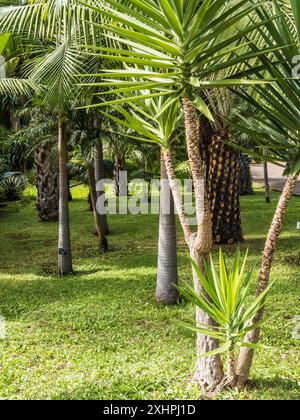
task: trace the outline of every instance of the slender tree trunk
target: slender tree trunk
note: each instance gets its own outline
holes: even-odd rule
[[[104,180],[105,176],[104,166],[103,155],[103,145],[101,140],[100,139],[96,139],[95,144],[95,176],[96,184],[97,184],[102,180]],[[100,220],[102,227],[103,231],[107,236],[110,233],[106,214],[100,214]],[[105,196],[105,192],[104,189],[100,191],[97,191],[97,197],[99,198]]]
[[[40,220],[45,221],[57,221],[58,219],[59,196],[58,185],[58,166],[56,160],[52,159],[51,152],[51,144],[46,144],[44,145],[38,145],[35,150],[35,162],[37,178],[36,180],[37,194],[37,209]]]
[[[103,227],[101,223],[100,216],[97,210],[97,194],[96,190],[95,173],[95,169],[93,165],[89,165],[88,171],[89,173],[89,181],[90,191],[93,209],[93,212],[98,235],[99,239],[99,248],[100,252],[108,252],[108,244],[104,231]]]
[[[115,157],[114,168],[114,187],[117,198],[120,194],[120,184],[119,186],[120,180],[120,172],[125,170],[125,161],[124,156],[120,156],[116,155]]]
[[[59,168],[59,232],[58,255],[58,267],[61,275],[66,275],[72,273],[72,262],[71,247],[70,234],[69,211],[69,206],[68,202],[69,197],[68,178],[67,164],[68,160],[66,127],[67,125],[65,116],[58,116],[58,146]]]
[[[233,349],[232,349],[228,352],[227,359],[227,381],[230,386],[233,387],[235,386],[237,381],[237,377],[235,369],[235,361]]]
[[[205,184],[203,163],[200,155],[199,142],[199,119],[195,108],[187,96],[183,100],[187,146],[190,165],[195,191],[195,198],[198,228],[196,235],[191,235],[189,239],[189,247],[191,256],[200,268],[203,268],[204,259],[207,258],[213,247],[212,228],[210,207]],[[197,346],[198,358],[196,367],[195,378],[201,385],[204,390],[209,391],[215,390],[222,380],[224,376],[220,355],[207,358],[198,357],[206,353],[218,348],[220,343],[216,340],[198,333],[197,342]],[[197,323],[213,325],[213,320],[201,310],[197,308],[196,318]],[[200,282],[195,272],[193,272],[195,290],[204,292]]]
[[[251,160],[247,155],[241,154],[240,157],[240,164],[241,168],[240,175],[240,196],[245,196],[254,195],[253,184],[253,179],[251,171],[251,167],[250,164]]]
[[[179,293],[175,286],[178,285],[177,249],[176,236],[176,221],[174,209],[174,202],[166,170],[166,168],[163,156],[161,156],[161,178],[160,201],[159,243],[158,248],[158,266],[157,281],[156,298],[159,303],[170,305],[177,302],[179,297]]]
[[[270,204],[271,202],[270,188],[269,179],[268,167],[268,163],[265,159],[263,166],[264,164],[264,174],[265,192],[265,199],[267,204]]]
[[[297,181],[298,176],[289,177],[287,181],[279,201],[276,212],[273,219],[266,242],[264,251],[262,257],[262,262],[257,287],[256,296],[259,296],[268,287],[273,260],[276,249],[278,245],[279,239],[283,226],[284,220],[288,207],[288,205],[293,195]],[[246,348],[242,348],[239,355],[237,366],[238,383],[241,388],[248,380],[251,367],[253,361],[254,351]],[[247,334],[245,341],[254,344],[258,343],[260,336],[260,328]],[[261,320],[262,320],[264,313],[263,309],[256,314],[253,322],[255,324]]]
[[[210,148],[210,159],[208,183],[208,191],[212,214],[213,234],[214,242],[218,244],[225,244],[229,245],[243,241],[243,236],[240,211],[240,198],[239,194],[240,180],[240,153],[225,143],[226,138],[215,135],[212,140]]]

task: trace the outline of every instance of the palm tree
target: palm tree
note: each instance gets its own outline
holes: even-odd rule
[[[231,112],[233,105],[234,94],[228,90],[222,89],[214,89],[207,92],[207,100],[214,116],[214,122],[211,122],[214,134],[211,139],[209,147],[209,165],[207,185],[209,198],[211,207],[212,219],[213,237],[215,243],[220,245],[225,244],[229,245],[243,241],[243,235],[240,211],[240,152],[231,145],[236,142],[226,120]]]
[[[299,77],[293,77],[293,57],[300,55],[300,12],[297,1],[284,0],[280,2],[273,1],[273,6],[276,13],[281,12],[284,6],[285,14],[281,13],[277,22],[266,22],[267,33],[261,33],[264,38],[272,43],[274,41],[286,47],[275,53],[278,63],[276,67],[265,57],[263,62],[271,77],[276,80],[276,85],[270,85],[263,88],[258,86],[251,92],[244,91],[239,93],[240,97],[246,102],[247,108],[238,112],[240,123],[231,123],[238,130],[246,134],[255,141],[255,145],[261,153],[257,152],[257,157],[273,162],[286,165],[285,175],[288,177],[271,224],[262,256],[261,266],[257,286],[256,295],[263,293],[269,285],[271,271],[273,260],[278,244],[289,202],[293,195],[300,172],[299,140],[300,120],[300,90]],[[243,348],[240,353],[238,364],[238,373],[240,386],[244,385],[248,380],[254,354],[254,350]],[[252,344],[256,344],[260,337],[260,328],[256,329],[247,335],[246,340]],[[253,322],[258,323],[263,318],[263,309],[257,313]],[[267,20],[270,16],[270,11],[266,8],[261,14],[261,18]],[[249,115],[254,109],[256,114]],[[265,75],[257,73],[260,78]]]
[[[96,140],[95,138],[95,157],[94,161],[95,173],[95,178],[96,184],[105,179],[104,157],[103,156],[103,142],[101,138],[97,138]],[[103,231],[105,235],[109,235],[110,232],[109,227],[107,220],[107,218],[105,214],[100,214],[100,221]],[[97,191],[97,197],[100,198],[106,195],[104,190],[99,190],[101,191]]]
[[[174,304],[178,299],[179,295],[176,286],[178,282],[177,254],[176,231],[176,223],[174,209],[174,201],[165,166],[164,155],[164,151],[171,150],[172,140],[178,125],[180,118],[178,114],[178,100],[164,112],[166,98],[162,97],[156,97],[146,101],[141,100],[135,104],[130,104],[129,109],[125,109],[118,105],[112,113],[103,112],[104,115],[128,131],[123,130],[124,138],[146,145],[150,143],[158,145],[161,150],[161,177],[160,202],[159,240],[158,251],[158,265],[157,278],[156,297],[159,303],[164,304]]]
[[[236,41],[249,34],[263,23],[248,24],[234,33],[228,33],[229,29],[236,28],[238,23],[251,14],[259,5],[246,1],[201,0],[165,1],[146,0],[117,2],[108,0],[100,7],[91,6],[92,10],[109,19],[113,19],[114,23],[101,25],[107,36],[123,45],[124,49],[100,48],[98,56],[107,60],[124,63],[126,69],[102,71],[98,76],[106,80],[97,86],[111,88],[106,94],[119,95],[120,99],[100,103],[99,106],[104,106],[135,102],[140,100],[164,96],[168,99],[165,105],[166,109],[181,99],[185,119],[186,139],[190,166],[194,184],[198,226],[197,233],[193,233],[181,203],[180,193],[177,188],[172,155],[169,150],[164,150],[165,165],[179,217],[191,255],[199,266],[203,266],[203,261],[210,251],[213,243],[210,207],[207,193],[204,187],[204,166],[199,149],[199,122],[197,109],[209,118],[213,119],[211,112],[199,93],[202,90],[251,83],[244,80],[208,80],[211,75],[256,56],[267,51],[238,53]],[[220,358],[217,356],[199,360],[195,376],[204,389],[214,389],[223,377],[223,373]],[[218,344],[214,339],[198,335],[198,350],[199,356],[216,348]],[[211,324],[212,320],[199,310],[197,314],[197,323]],[[195,289],[199,291],[201,286],[194,270]],[[123,96],[126,92],[131,94]]]
[[[176,222],[173,196],[171,191],[167,174],[163,155],[161,155],[161,176],[160,199],[159,241],[158,248],[158,261],[157,280],[156,297],[158,302],[164,304],[173,304],[177,302],[179,297],[179,293],[175,286],[178,285],[177,243],[176,240]]]
[[[72,260],[70,240],[69,208],[68,204],[69,196],[67,165],[68,159],[67,140],[67,114],[72,102],[79,92],[75,87],[79,80],[77,75],[87,71],[89,61],[82,53],[82,44],[90,45],[95,42],[97,31],[87,29],[87,21],[96,21],[97,17],[93,20],[95,16],[88,8],[80,4],[75,0],[68,0],[60,2],[53,0],[45,2],[41,0],[36,0],[25,2],[16,2],[14,6],[0,7],[0,23],[1,33],[10,32],[22,36],[26,35],[34,40],[42,41],[39,50],[29,64],[27,69],[30,79],[44,85],[46,89],[43,98],[42,103],[55,109],[57,113],[58,133],[59,199],[59,230],[58,253],[58,267],[61,275],[72,273]]]

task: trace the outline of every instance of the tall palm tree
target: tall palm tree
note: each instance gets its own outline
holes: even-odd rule
[[[75,87],[79,80],[78,74],[88,71],[87,64],[90,60],[83,56],[81,44],[90,45],[96,41],[97,29],[91,31],[87,21],[96,21],[97,17],[86,7],[80,4],[75,0],[66,0],[59,2],[55,0],[44,1],[40,0],[22,2],[16,1],[13,6],[0,7],[0,33],[9,32],[22,36],[26,36],[34,40],[42,41],[39,51],[30,62],[27,69],[30,79],[44,85],[45,87],[42,103],[55,109],[57,113],[58,135],[59,179],[59,230],[58,253],[58,267],[61,275],[72,273],[72,263],[69,216],[69,194],[67,165],[68,159],[67,140],[67,114],[73,100],[79,92]]]
[[[116,106],[115,112],[109,113],[104,113],[104,115],[125,128],[127,132],[123,131],[125,137],[132,141],[157,144],[161,149],[161,177],[160,200],[159,240],[158,249],[158,263],[157,278],[156,297],[159,303],[166,304],[175,304],[179,296],[176,286],[178,282],[177,254],[176,231],[176,222],[173,196],[166,170],[164,156],[164,151],[171,150],[172,139],[177,128],[180,117],[178,110],[179,101],[178,100],[164,111],[164,107],[167,99],[163,97],[157,97],[145,101],[141,99],[139,102],[130,105],[129,109],[125,109],[120,106]]]
[[[198,226],[197,233],[193,233],[181,203],[180,193],[177,188],[172,155],[169,150],[164,150],[165,165],[180,220],[191,255],[199,266],[203,266],[203,261],[212,248],[212,231],[209,201],[204,185],[204,166],[199,149],[199,121],[196,109],[213,120],[211,112],[199,93],[205,89],[233,86],[250,83],[244,80],[208,80],[211,75],[263,53],[248,51],[238,55],[237,42],[263,23],[246,24],[244,28],[232,33],[228,32],[257,8],[259,4],[248,1],[198,0],[189,0],[177,1],[131,0],[117,3],[113,0],[107,0],[101,7],[91,6],[91,9],[114,21],[112,25],[103,23],[102,28],[108,37],[124,46],[124,49],[100,48],[98,56],[107,60],[124,63],[126,69],[104,71],[98,75],[104,79],[98,86],[111,88],[106,94],[121,95],[120,99],[100,103],[99,106],[104,106],[135,102],[140,100],[164,96],[168,99],[164,108],[170,107],[177,101],[181,101],[185,119],[186,139],[190,165],[194,184]],[[199,358],[195,376],[204,389],[214,389],[223,377],[221,361],[217,355],[206,359]],[[199,335],[197,348],[199,355],[206,353],[217,348],[217,340]],[[213,323],[203,312],[197,311],[197,322],[207,324]],[[201,288],[198,277],[194,271],[195,288],[200,292]],[[132,94],[124,96],[125,91]]]
[[[103,141],[101,138],[97,138],[96,140],[95,138],[95,156],[94,160],[95,174],[95,179],[97,185],[100,182],[105,179],[104,157],[103,154]],[[100,214],[100,222],[102,226],[103,231],[105,235],[109,235],[110,232],[106,214]],[[99,190],[101,191],[97,191],[97,197],[100,198],[106,195],[104,190]]]

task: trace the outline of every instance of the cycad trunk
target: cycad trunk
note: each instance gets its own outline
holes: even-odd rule
[[[72,262],[71,247],[70,234],[69,211],[69,198],[68,175],[67,167],[68,159],[66,125],[66,117],[58,116],[58,146],[59,168],[59,232],[58,255],[58,267],[61,275],[69,275],[72,271]]]
[[[89,175],[89,184],[92,204],[94,217],[98,235],[99,241],[99,248],[100,252],[107,252],[108,250],[108,244],[104,231],[103,227],[101,223],[100,216],[97,210],[97,194],[96,190],[95,173],[95,169],[93,165],[89,165],[88,171]]]
[[[259,296],[268,287],[273,260],[274,255],[278,244],[288,206],[294,192],[298,177],[299,176],[289,177],[287,181],[279,201],[267,238],[262,258],[261,268],[258,281],[256,296]],[[240,350],[237,367],[238,383],[241,388],[248,380],[251,367],[253,361],[254,351],[250,349],[244,348]],[[247,335],[245,341],[254,344],[258,343],[260,336],[260,329],[256,329]],[[255,324],[262,320],[264,313],[263,309],[255,315],[253,322]]]
[[[157,282],[156,297],[158,302],[162,304],[172,304],[176,303],[179,297],[179,293],[175,286],[178,282],[177,252],[176,233],[176,221],[174,209],[174,201],[169,182],[163,157],[161,157],[161,178],[160,201],[159,243],[158,248],[158,265]]]
[[[102,180],[104,180],[105,176],[104,164],[103,155],[103,145],[101,140],[100,139],[96,139],[95,144],[95,176],[96,184],[97,184]],[[100,222],[102,226],[102,229],[105,235],[109,235],[109,228],[106,214],[100,214]],[[97,191],[97,197],[99,198],[105,196],[105,193],[104,188],[103,190]]]
[[[240,180],[240,153],[225,143],[226,138],[215,135],[212,140],[210,148],[210,159],[208,185],[208,192],[212,214],[213,236],[215,244],[225,244],[229,245],[243,241],[243,236],[240,212],[240,198],[239,194]]]
[[[58,185],[58,168],[57,161],[52,158],[51,145],[49,144],[38,145],[35,150],[35,162],[37,178],[36,177],[37,197],[37,209],[40,220],[45,221],[57,221],[58,219],[59,196]]]
[[[204,174],[204,166],[200,155],[199,144],[199,122],[196,110],[188,98],[184,96],[183,104],[185,120],[186,136],[189,159],[195,190],[195,202],[196,206],[198,230],[196,235],[191,235],[188,241],[191,255],[199,267],[203,267],[204,259],[207,258],[212,249],[213,245],[211,215],[209,203],[205,185]],[[219,356],[215,356],[207,358],[199,357],[204,354],[213,350],[217,349],[219,345],[218,341],[212,338],[198,334],[197,343],[198,360],[197,362],[195,378],[201,384],[202,388],[208,391],[213,391],[219,384],[222,380],[224,376],[221,359]],[[213,320],[201,310],[197,307],[197,315],[196,313],[197,324],[213,325]],[[196,273],[194,271],[194,280],[195,290],[204,292]]]
[[[252,178],[251,168],[250,164],[251,160],[247,155],[241,154],[240,159],[240,164],[241,168],[240,173],[240,195],[243,196],[253,195],[254,194],[253,187],[253,176]]]

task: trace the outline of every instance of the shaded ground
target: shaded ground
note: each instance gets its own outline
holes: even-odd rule
[[[194,319],[194,308],[184,302],[171,308],[157,306],[154,298],[156,271],[157,234],[158,218],[154,216],[115,216],[109,219],[113,233],[110,239],[111,252],[107,255],[97,255],[92,214],[87,211],[87,191],[80,187],[73,192],[75,200],[71,205],[72,240],[76,275],[61,279],[56,274],[57,225],[38,223],[33,201],[29,199],[24,203],[12,204],[0,211],[0,312],[6,318],[7,338],[0,342],[0,399],[192,399],[200,397],[199,390],[189,384],[188,379],[195,366],[195,337],[178,326],[177,320]],[[243,394],[227,393],[219,397],[225,399],[300,399],[300,361],[299,341],[292,340],[292,318],[300,313],[299,300],[300,290],[299,267],[295,261],[300,249],[300,239],[294,228],[299,215],[300,201],[296,196],[292,202],[271,276],[277,280],[271,295],[268,313],[283,312],[263,330],[263,343],[270,345],[273,349],[257,352],[252,374],[253,384]],[[264,240],[278,197],[277,193],[272,194],[272,205],[265,206],[263,191],[258,191],[254,197],[243,197],[242,211],[246,243],[243,248],[250,247],[249,265],[258,263]],[[190,281],[190,268],[181,232],[178,227],[180,275],[182,281]],[[225,251],[230,257],[235,249],[229,246]]]
[[[282,191],[284,187],[285,181],[286,183],[286,178],[282,176],[283,172],[284,172],[284,168],[269,163],[268,165],[269,173],[269,178],[270,186],[273,190],[278,191]],[[261,165],[253,165],[252,168],[252,172],[254,181],[259,184],[264,185],[264,177],[263,166]],[[299,180],[296,187],[295,191],[295,195],[296,195],[300,196],[300,180]]]

